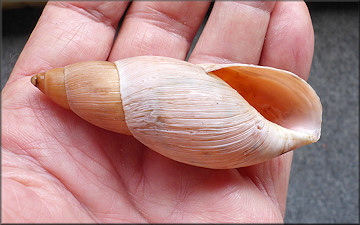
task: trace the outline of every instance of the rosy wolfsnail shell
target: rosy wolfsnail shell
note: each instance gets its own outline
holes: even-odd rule
[[[56,103],[71,110],[87,121],[105,129],[133,136],[151,149],[163,155],[180,162],[203,167],[220,169],[242,167],[257,164],[304,145],[316,142],[320,137],[322,114],[322,107],[319,98],[309,84],[290,72],[269,67],[241,64],[195,64],[171,58],[152,56],[140,56],[112,62],[99,61],[78,63],[55,69],[33,76],[30,81]]]

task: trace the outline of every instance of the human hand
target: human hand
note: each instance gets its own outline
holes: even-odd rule
[[[225,170],[206,169],[187,165],[170,160],[147,148],[132,137],[104,130],[88,123],[73,113],[58,106],[31,85],[29,76],[53,68],[60,67],[80,61],[99,60],[114,61],[123,58],[139,55],[159,55],[185,59],[193,38],[210,4],[206,2],[140,2],[132,3],[116,39],[113,44],[117,24],[125,9],[128,2],[49,2],[18,60],[2,94],[2,202],[2,217],[4,222],[178,222],[283,222],[292,156],[292,152],[255,166]],[[312,59],[314,39],[311,20],[305,2],[216,2],[202,34],[189,59],[191,63],[219,63],[236,62],[265,65],[288,70],[307,80]]]

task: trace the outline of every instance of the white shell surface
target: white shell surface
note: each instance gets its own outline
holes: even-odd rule
[[[314,142],[319,138],[314,133],[288,129],[267,120],[238,93],[225,82],[217,77],[207,73],[201,66],[178,60],[164,57],[140,56],[121,60],[115,62],[120,76],[120,89],[125,115],[125,119],[128,127],[133,136],[151,149],[177,161],[208,168],[233,168],[247,166],[259,163],[306,144]]]

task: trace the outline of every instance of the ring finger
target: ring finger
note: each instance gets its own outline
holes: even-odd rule
[[[214,63],[223,63],[238,62],[252,64],[256,64],[259,62],[263,44],[270,18],[270,14],[274,6],[274,2],[270,1],[234,2],[225,2],[221,1],[215,3],[208,21],[189,59],[190,62],[195,63],[213,62]]]

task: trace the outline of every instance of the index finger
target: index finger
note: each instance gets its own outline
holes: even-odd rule
[[[91,60],[106,60],[110,51],[116,31],[117,24],[126,9],[128,2],[63,2],[49,1],[45,7],[43,12],[38,22],[17,61],[8,82],[9,84],[16,79],[44,71],[56,67],[61,67],[65,65],[80,61]]]

